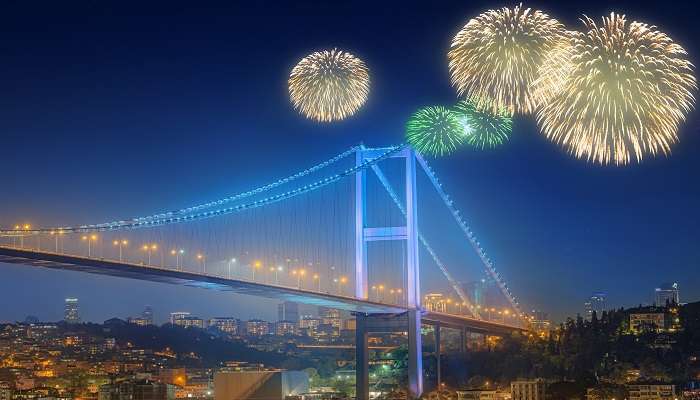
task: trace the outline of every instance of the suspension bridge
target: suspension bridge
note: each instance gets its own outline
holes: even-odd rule
[[[220,199],[176,210],[105,223],[41,227],[24,224],[0,229],[0,262],[175,284],[345,310],[356,314],[356,379],[358,399],[369,399],[368,335],[379,332],[406,332],[408,341],[409,394],[417,399],[423,392],[423,379],[421,325],[434,325],[439,361],[441,326],[460,330],[462,351],[467,331],[498,336],[527,330],[526,317],[513,294],[425,159],[406,145],[370,149],[361,144],[306,169],[263,186]],[[495,320],[489,308],[477,303],[465,292],[463,283],[466,252],[501,295],[504,305]],[[434,287],[448,287],[453,297],[427,303],[426,282]],[[418,184],[422,180],[428,188],[421,187],[420,194],[431,195],[432,200],[419,195]],[[432,203],[427,210],[422,207],[423,201]],[[440,234],[428,234],[436,226]],[[447,224],[455,231],[446,235]]]

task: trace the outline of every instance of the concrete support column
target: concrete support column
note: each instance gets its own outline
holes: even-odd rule
[[[466,338],[467,334],[466,333],[466,329],[462,328],[461,330],[460,328],[460,348],[459,346],[460,352],[462,354],[466,352]]]
[[[369,358],[368,339],[367,322],[368,316],[359,312],[356,316],[356,353],[356,400],[369,400]]]
[[[436,358],[436,380],[437,390],[439,391],[441,387],[441,381],[442,383],[441,376],[441,328],[439,323],[436,323],[434,326],[435,354]]]
[[[422,350],[421,323],[421,315],[419,310],[413,309],[407,312],[408,322],[408,367],[409,399],[419,399],[423,392],[423,381]]]

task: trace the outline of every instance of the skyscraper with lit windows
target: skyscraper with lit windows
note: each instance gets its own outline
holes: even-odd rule
[[[584,318],[590,321],[594,311],[596,314],[597,318],[601,318],[602,313],[606,308],[606,301],[607,295],[603,292],[594,292],[584,304]]]
[[[71,324],[76,324],[82,322],[79,315],[78,298],[66,298],[64,308],[64,322]]]

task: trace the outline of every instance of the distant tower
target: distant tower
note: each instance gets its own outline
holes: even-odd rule
[[[76,298],[65,298],[64,319],[65,322],[71,324],[76,324],[81,322],[79,314],[78,299]]]
[[[591,321],[593,313],[595,311],[597,318],[601,318],[602,313],[606,308],[606,301],[607,295],[603,292],[597,292],[592,294],[588,300],[584,304],[584,315],[585,319]]]
[[[151,306],[150,305],[146,305],[144,310],[142,313],[142,317],[146,322],[147,325],[153,325],[154,323],[153,311]]]
[[[285,301],[285,302],[278,305],[278,321],[288,321],[296,323],[300,322],[299,321],[299,308],[297,303]]]
[[[661,285],[655,289],[655,304],[659,306],[664,306],[668,303],[671,304],[679,304],[679,293],[678,282],[672,283],[665,283]]]

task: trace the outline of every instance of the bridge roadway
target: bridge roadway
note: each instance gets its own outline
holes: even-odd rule
[[[16,264],[61,270],[82,272],[202,288],[305,304],[339,309],[356,313],[393,315],[406,313],[408,309],[404,306],[382,303],[345,296],[264,283],[235,279],[195,272],[177,270],[169,268],[122,262],[112,260],[86,257],[10,247],[0,245],[0,263]],[[421,312],[423,324],[439,324],[443,327],[468,330],[473,332],[499,335],[524,330],[523,328],[495,322],[480,320],[460,315],[433,312],[425,310]]]

